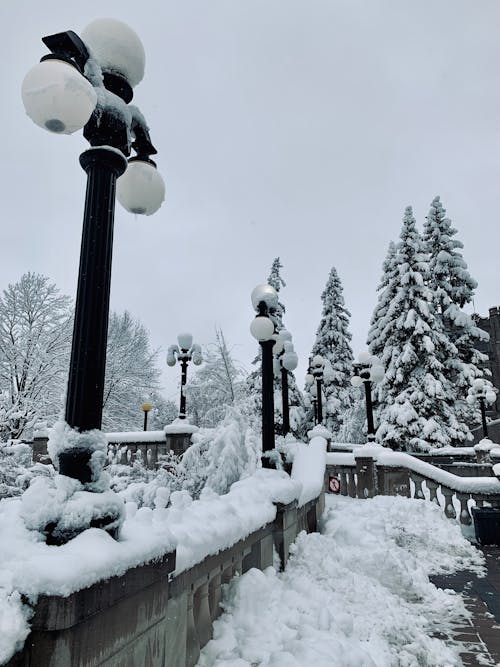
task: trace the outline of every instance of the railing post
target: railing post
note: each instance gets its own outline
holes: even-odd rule
[[[357,489],[357,498],[373,498],[377,493],[377,489],[375,467],[375,460],[370,456],[358,456],[356,459]]]

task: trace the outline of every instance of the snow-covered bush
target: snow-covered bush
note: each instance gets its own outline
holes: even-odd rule
[[[260,441],[243,415],[233,408],[228,408],[224,420],[215,428],[202,428],[192,436],[193,443],[181,457],[170,453],[161,457],[161,466],[155,471],[146,469],[141,458],[137,456],[132,466],[124,465],[116,462],[121,455],[114,455],[108,468],[111,479],[111,487],[127,502],[133,502],[139,507],[148,507],[152,508],[166,506],[175,493],[184,492],[194,499],[199,498],[204,489],[220,495],[227,493],[233,483],[253,473],[256,468],[260,453]]]
[[[29,445],[22,443],[0,443],[0,498],[20,495],[30,484],[31,480],[37,477],[52,477],[55,473],[54,468],[50,465],[44,465],[39,463],[33,464],[32,459],[32,450]]]

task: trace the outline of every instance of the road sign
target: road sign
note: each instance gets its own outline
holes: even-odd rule
[[[329,491],[336,494],[340,493],[340,480],[336,477],[329,477]]]

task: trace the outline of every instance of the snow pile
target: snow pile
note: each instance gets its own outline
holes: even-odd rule
[[[224,605],[226,613],[214,624],[214,638],[202,651],[198,667],[249,667],[256,664],[283,667],[383,667],[390,665],[430,667],[457,667],[462,664],[455,650],[431,635],[439,631],[444,633],[466,612],[460,597],[451,592],[438,589],[428,581],[429,574],[470,567],[481,569],[482,557],[462,536],[458,527],[444,518],[441,511],[430,503],[397,497],[379,497],[361,502],[341,497],[329,497],[323,534],[299,535],[286,571],[278,575],[272,567],[263,572],[254,569],[230,583]]]
[[[319,496],[324,486],[324,480],[326,460],[326,440],[322,437],[314,437],[308,446],[298,442],[294,455],[292,473],[291,475],[292,479],[300,483],[302,487],[298,503],[299,507],[304,505],[311,500]]]

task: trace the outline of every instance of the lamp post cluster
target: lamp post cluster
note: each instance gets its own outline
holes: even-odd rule
[[[481,378],[478,378],[473,381],[472,385],[469,389],[466,399],[469,405],[474,405],[478,400],[480,408],[482,424],[483,435],[484,439],[488,437],[488,430],[486,416],[486,405],[492,405],[496,400],[496,394],[489,382]]]
[[[385,376],[385,371],[379,358],[370,354],[369,352],[363,352],[358,355],[358,362],[353,364],[357,374],[351,378],[351,385],[355,387],[360,387],[363,383],[365,391],[366,410],[367,418],[367,427],[368,441],[371,442],[375,440],[375,431],[373,413],[373,406],[371,389],[374,382],[379,382]]]
[[[70,134],[81,129],[91,147],[80,155],[80,163],[87,175],[87,182],[80,261],[65,416],[68,426],[79,433],[101,428],[110,292],[115,196],[130,213],[150,215],[159,209],[164,199],[165,186],[151,157],[157,152],[151,142],[146,122],[137,107],[129,105],[133,97],[133,88],[143,79],[145,58],[143,46],[135,32],[123,23],[110,19],[99,19],[90,24],[79,37],[74,31],[62,32],[41,38],[49,51],[27,74],[22,85],[22,96],[27,115],[40,127],[57,134]],[[83,437],[81,446],[62,449],[58,455],[60,473],[74,478],[85,484],[94,481],[97,468],[89,464],[93,449]],[[135,156],[127,160],[133,149]]]
[[[187,380],[187,373],[188,363],[192,360],[195,365],[199,365],[203,362],[201,347],[199,344],[193,343],[193,336],[189,333],[182,333],[177,336],[178,343],[170,346],[167,352],[167,366],[175,366],[177,360],[181,366],[181,381],[180,398],[179,419],[186,419],[186,401],[185,388]]]

